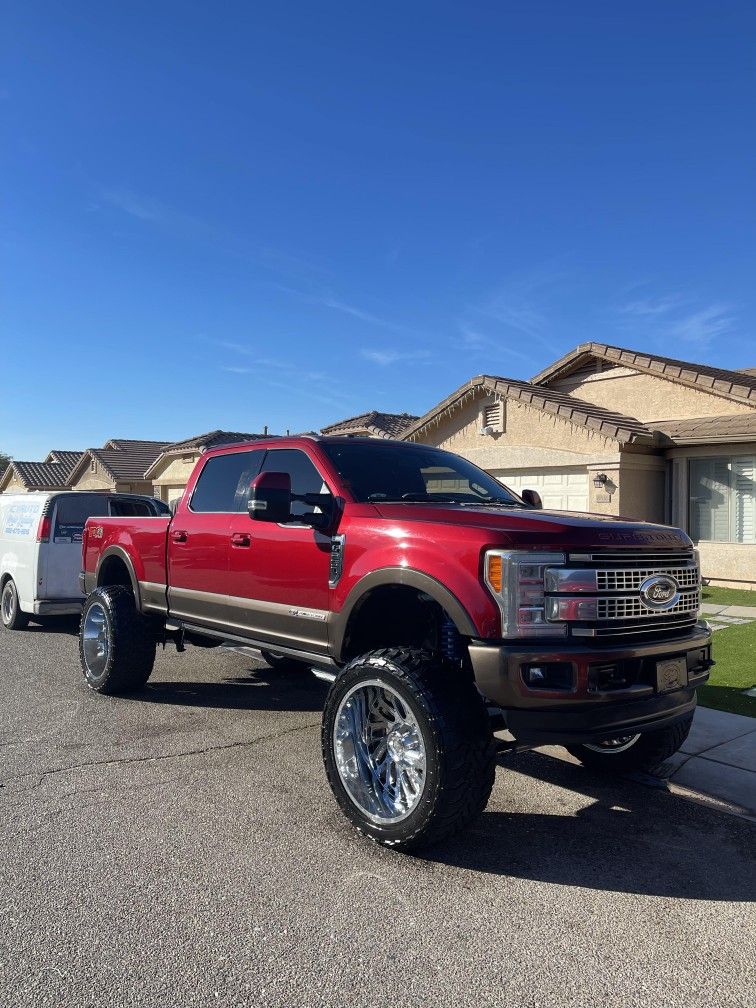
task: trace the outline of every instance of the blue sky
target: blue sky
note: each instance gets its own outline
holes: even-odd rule
[[[369,408],[422,413],[475,373],[527,378],[581,341],[597,340],[730,367],[755,366],[754,63],[755,6],[749,2],[417,2],[349,3],[33,2],[3,3],[3,63],[0,93],[3,210],[0,387],[0,447],[18,458],[38,458],[50,448],[96,447],[109,437],[184,438],[215,427],[248,431],[314,428]]]

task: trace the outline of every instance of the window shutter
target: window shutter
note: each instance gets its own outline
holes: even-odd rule
[[[491,429],[493,433],[502,433],[504,430],[504,404],[503,400],[495,399],[487,403],[483,408],[482,427]]]
[[[730,476],[728,460],[724,458],[690,460],[690,487],[691,531],[693,540],[716,541],[730,541]]]
[[[756,457],[733,458],[732,462],[734,525],[736,541],[742,543],[751,543],[756,542]]]

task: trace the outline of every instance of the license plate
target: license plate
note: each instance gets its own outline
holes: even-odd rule
[[[656,667],[657,692],[662,693],[686,687],[688,685],[687,662],[686,656],[657,661]]]

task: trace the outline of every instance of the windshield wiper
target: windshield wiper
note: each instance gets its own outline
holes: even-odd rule
[[[452,498],[444,498],[426,495],[419,492],[404,494],[400,497],[390,497],[381,493],[376,493],[370,494],[367,498],[367,502],[382,503],[432,503],[457,504],[462,503]]]

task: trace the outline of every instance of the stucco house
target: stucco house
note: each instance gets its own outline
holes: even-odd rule
[[[601,512],[675,524],[685,529],[700,549],[704,576],[717,583],[756,588],[756,374],[754,369],[731,371],[596,343],[586,343],[569,353],[526,382],[486,374],[473,378],[411,425],[402,438],[440,446],[468,457],[514,489],[533,488],[540,492],[545,507]]]
[[[166,447],[168,442],[119,439],[110,439],[101,449],[91,448],[84,452],[71,472],[68,482],[69,488],[76,491],[95,490],[107,490],[152,495],[152,481],[145,478],[145,472]]]
[[[82,451],[60,450],[51,450],[43,461],[24,461],[12,460],[0,478],[0,493],[18,493],[38,491],[49,491],[66,488],[72,471],[82,455]]]
[[[325,435],[343,435],[364,436],[388,438],[400,438],[403,432],[418,419],[415,415],[404,413],[398,414],[375,411],[370,411],[354,417],[348,418],[322,428],[321,433]]]
[[[185,440],[167,445],[164,449],[144,472],[145,479],[149,481],[152,488],[151,493],[169,505],[180,498],[196,462],[203,453],[209,449],[228,444],[271,437],[267,432],[260,434],[214,430]]]

